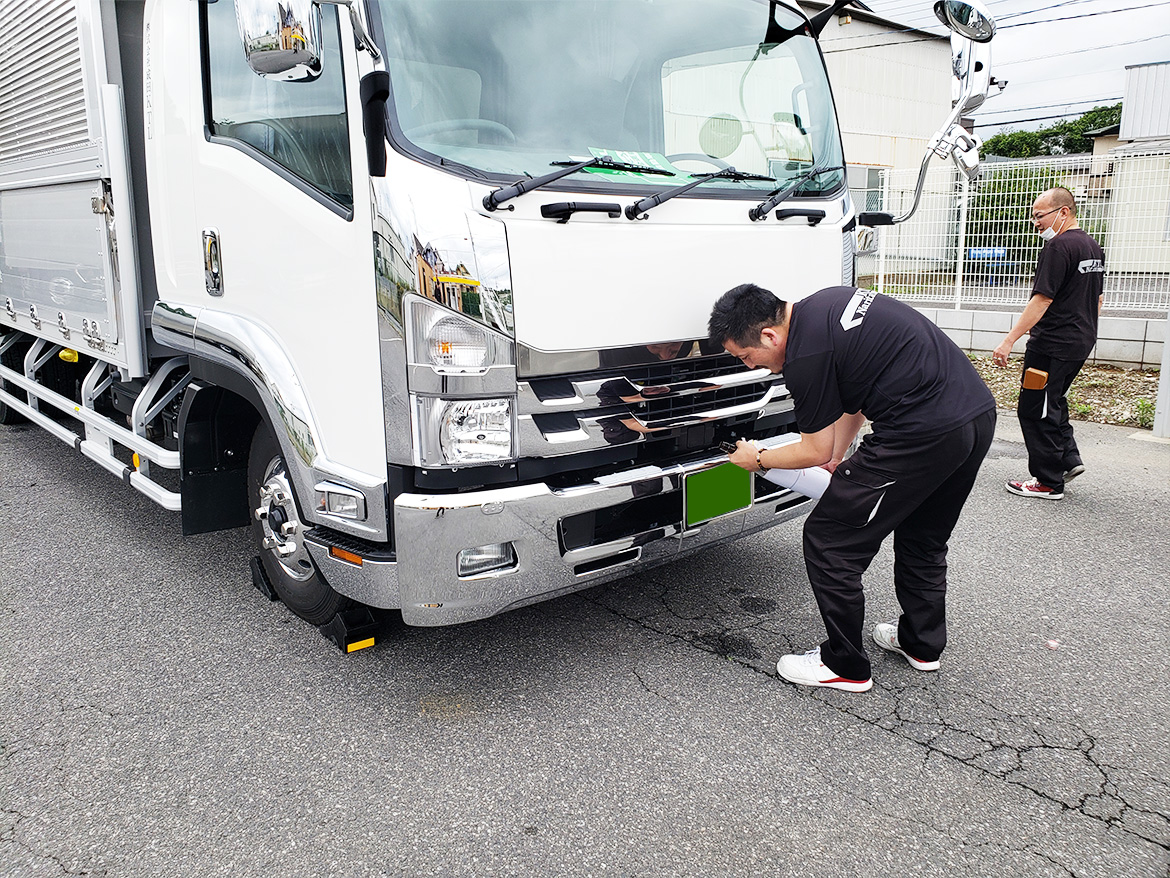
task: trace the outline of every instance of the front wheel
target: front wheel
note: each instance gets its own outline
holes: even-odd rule
[[[261,422],[254,435],[249,455],[248,478],[248,497],[252,515],[251,530],[254,544],[269,580],[285,605],[298,616],[313,625],[322,625],[330,621],[337,613],[352,606],[353,602],[332,589],[318,571],[304,543],[304,524],[300,516],[295,495],[281,449],[266,424]]]

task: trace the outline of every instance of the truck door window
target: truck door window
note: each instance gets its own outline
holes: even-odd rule
[[[247,144],[345,208],[352,208],[353,200],[349,139],[337,13],[335,5],[322,7],[322,31],[325,36],[322,76],[311,82],[276,82],[259,77],[247,66],[233,2],[223,0],[205,4],[207,123],[211,134]]]

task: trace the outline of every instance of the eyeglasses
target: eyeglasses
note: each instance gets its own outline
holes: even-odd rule
[[[1050,210],[1043,213],[1038,214],[1034,212],[1030,215],[1033,222],[1039,222],[1043,218],[1049,215],[1062,209],[1062,207],[1058,207]]]

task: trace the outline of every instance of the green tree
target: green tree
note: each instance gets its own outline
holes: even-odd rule
[[[1031,131],[1008,131],[994,135],[983,142],[981,156],[993,155],[1014,158],[1030,158],[1044,154],[1042,140],[1039,132]]]
[[[1042,155],[1060,155],[1091,152],[1093,148],[1092,141],[1085,133],[1120,123],[1122,103],[1094,107],[1075,119],[1059,121],[1050,126],[1033,131],[1010,130],[994,135],[983,142],[981,156],[995,155],[1013,158],[1027,158]]]

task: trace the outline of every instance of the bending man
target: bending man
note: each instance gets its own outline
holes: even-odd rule
[[[853,439],[867,416],[874,427],[854,454],[836,466],[828,489],[804,522],[804,553],[809,579],[827,631],[827,640],[804,655],[783,655],[776,668],[789,682],[861,692],[872,687],[871,666],[863,644],[864,600],[861,578],[886,537],[894,533],[894,586],[903,613],[898,620],[877,625],[872,636],[881,648],[900,654],[917,670],[936,671],[946,642],[945,608],[947,543],[993,437],[995,400],[965,355],[931,321],[907,305],[870,291],[844,287],[828,288],[796,303],[786,303],[768,291],[749,283],[730,290],[716,302],[709,323],[709,338],[750,367],[782,372],[793,399],[801,441],[763,451],[741,440],[730,461],[750,471],[826,465]]]

